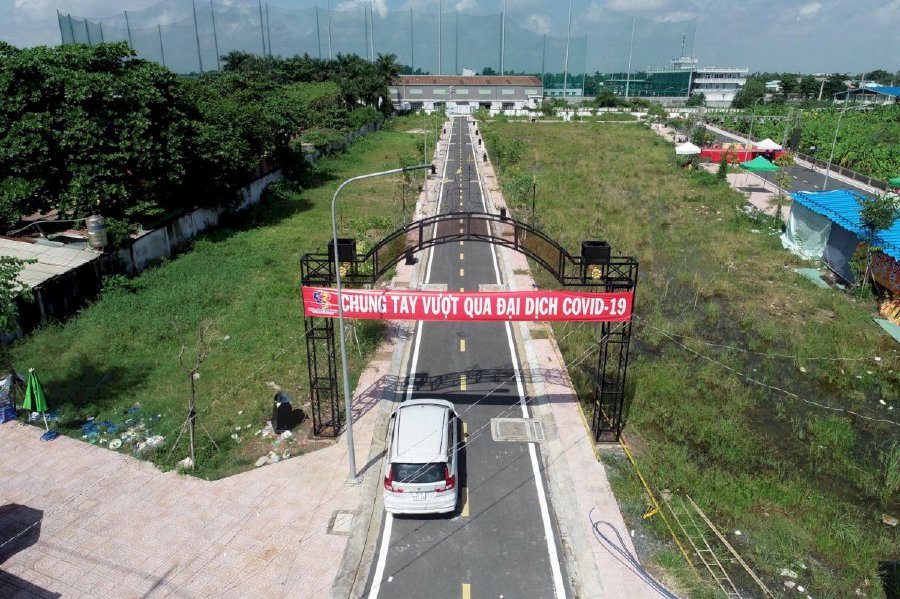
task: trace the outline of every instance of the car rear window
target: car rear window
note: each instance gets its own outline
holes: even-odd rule
[[[393,480],[399,483],[405,483],[422,484],[435,483],[443,481],[445,476],[445,463],[441,462],[421,464],[412,463],[408,464],[404,463],[394,463],[392,466],[392,476]]]

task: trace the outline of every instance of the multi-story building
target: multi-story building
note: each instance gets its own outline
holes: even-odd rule
[[[702,93],[705,98],[706,105],[712,107],[729,107],[736,94],[747,81],[748,68],[708,67],[699,67],[697,59],[687,56],[682,56],[672,61],[672,68],[664,69],[649,69],[645,71],[626,73],[610,73],[602,78],[603,85],[621,96],[649,98],[667,104],[682,102],[692,95]]]
[[[457,76],[401,75],[391,82],[389,89],[394,106],[402,110],[438,110],[444,107],[450,112],[467,113],[483,108],[496,111],[505,110],[518,110],[540,106],[543,95],[543,87],[539,78],[531,76]]]

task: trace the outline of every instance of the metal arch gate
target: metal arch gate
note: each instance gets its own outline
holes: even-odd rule
[[[357,255],[350,244],[345,248],[337,248],[341,266],[341,279],[343,287],[356,288],[374,285],[376,281],[403,258],[433,246],[460,241],[479,241],[507,247],[524,254],[548,270],[563,286],[581,288],[587,291],[637,291],[638,261],[633,257],[608,255],[598,260],[593,249],[597,249],[597,242],[582,242],[582,255],[572,255],[555,241],[528,224],[505,217],[505,213],[459,212],[432,216],[411,223],[387,236],[364,255]],[[592,397],[583,400],[591,412],[591,428],[596,441],[617,441],[623,428],[625,389],[632,326],[630,321],[620,323],[602,322],[597,358],[592,383]],[[333,319],[304,316],[313,431],[315,435],[338,436],[345,421],[339,396]],[[327,287],[336,283],[332,250],[326,253],[307,253],[301,259],[301,285]],[[348,251],[350,259],[342,259],[342,251]]]

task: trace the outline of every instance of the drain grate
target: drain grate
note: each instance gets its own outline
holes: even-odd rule
[[[533,419],[517,418],[495,418],[491,420],[491,429],[492,437],[495,441],[508,442],[538,442],[544,440],[544,432],[541,423]]]

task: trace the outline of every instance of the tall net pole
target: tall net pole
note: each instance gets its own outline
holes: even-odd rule
[[[370,36],[371,54],[374,63],[376,56],[375,43],[374,20],[374,8],[372,0],[370,0]]]
[[[414,31],[413,14],[413,10],[414,9],[410,8],[410,39],[411,43],[410,47],[411,51],[411,63],[410,67],[413,74],[415,73],[414,48]]]
[[[269,11],[269,6],[268,1],[265,6],[266,33],[268,40],[268,54],[271,58],[272,55],[271,34],[270,28]]]
[[[160,49],[162,63],[164,67],[166,67],[166,63],[164,51],[163,40],[161,32],[161,24],[158,24],[159,45]]]
[[[545,69],[546,47],[546,35],[544,33],[542,43],[542,50],[541,73],[541,81],[542,87],[544,86],[545,76]]]
[[[214,46],[216,55],[217,69],[221,71],[221,66],[219,49],[217,39],[217,33],[216,29],[214,9],[212,0],[210,0],[210,8],[211,14],[213,35],[214,41]]]
[[[455,76],[460,74],[458,59],[459,55],[458,51],[459,47],[459,13],[458,8],[455,12],[455,43],[454,47],[455,51],[455,58],[454,62],[455,66]]]
[[[128,19],[127,9],[124,13],[128,38],[129,42],[129,45],[133,48],[132,34],[130,26],[129,17]]]
[[[632,61],[634,36],[636,20],[636,17],[633,17],[633,20],[631,36],[629,56],[628,65],[628,69],[626,79],[625,98],[628,99],[630,90],[630,80]]]
[[[438,52],[438,76],[442,75],[442,0],[439,0],[439,6],[438,23],[439,27]]]
[[[87,38],[87,43],[88,45],[92,45],[90,33],[88,25],[88,21],[86,17],[83,20]]]
[[[328,43],[329,59],[333,60],[332,32],[332,20],[331,15],[330,0],[329,1],[327,6],[328,14],[327,25]]]
[[[572,4],[572,0],[570,0],[569,4],[567,29],[564,74],[563,98],[565,99],[567,94],[567,83],[568,69],[570,46]]]
[[[318,58],[321,59],[322,57],[322,47],[320,31],[320,25],[319,18],[318,5],[315,6],[316,24],[317,43],[318,51]]]
[[[364,29],[366,53],[367,59],[371,62],[373,62],[373,57],[372,59],[369,38],[369,21],[368,8],[364,6],[363,8],[364,18]]]
[[[264,30],[264,28],[262,2],[261,0],[258,0],[259,11],[260,25],[260,29],[262,49],[262,56],[265,57],[266,55],[266,44]]]
[[[199,70],[201,74],[204,72],[203,66],[202,57],[200,46],[199,33],[196,10],[195,0],[192,0],[192,7],[194,24],[196,44],[197,53],[199,66]]]
[[[503,9],[501,12],[501,29],[500,52],[500,76],[504,75],[505,66],[504,62],[505,56],[505,30],[506,8],[506,4],[505,0],[504,0]]]
[[[75,42],[74,27],[73,27],[71,14],[67,15],[73,45]]]

